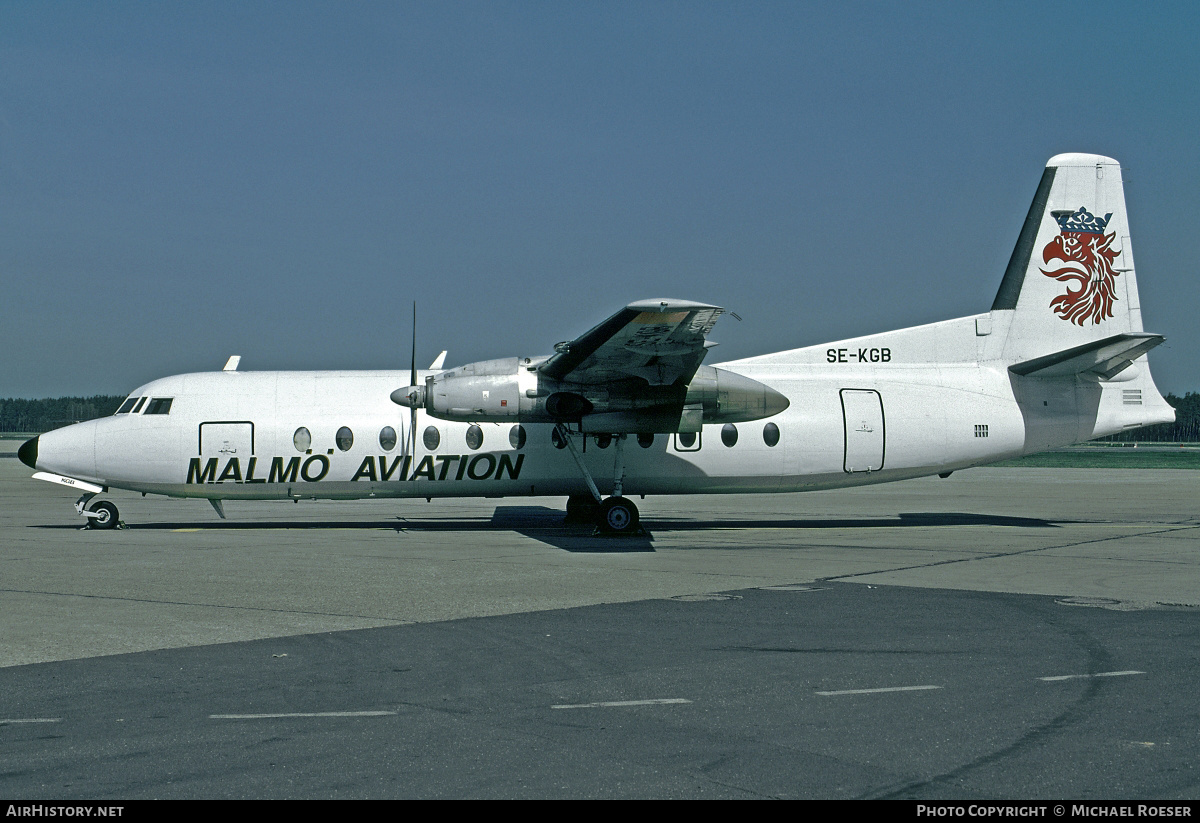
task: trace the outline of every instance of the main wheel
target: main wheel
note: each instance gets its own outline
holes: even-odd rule
[[[633,502],[623,497],[609,497],[602,502],[599,509],[598,524],[600,530],[605,533],[616,535],[626,535],[636,533],[639,523],[639,515],[637,507]]]
[[[94,529],[111,529],[116,527],[119,521],[118,507],[107,501],[95,502],[87,508],[89,512],[93,512],[97,516],[88,518],[88,527]]]
[[[578,496],[572,495],[567,499],[565,522],[567,524],[594,523],[598,514],[599,506],[595,499],[589,496]]]

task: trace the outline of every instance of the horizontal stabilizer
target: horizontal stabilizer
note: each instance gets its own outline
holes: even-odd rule
[[[1011,371],[1019,376],[1060,377],[1089,372],[1106,379],[1111,379],[1125,369],[1136,359],[1164,341],[1163,335],[1136,332],[1116,335],[1009,366]]]

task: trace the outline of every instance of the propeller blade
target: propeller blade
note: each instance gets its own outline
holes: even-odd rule
[[[413,306],[412,341],[410,379],[410,387],[417,387],[417,373],[415,357],[416,337],[416,304],[414,299]],[[411,406],[409,431],[411,440],[411,446],[408,453],[412,458],[412,463],[415,463],[416,441],[417,409],[415,401]]]

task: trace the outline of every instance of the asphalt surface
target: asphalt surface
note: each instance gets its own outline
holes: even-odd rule
[[[661,498],[641,501],[645,537],[614,541],[559,524],[559,500],[228,504],[222,522],[205,503],[111,494],[129,528],[112,532],[80,531],[69,491],[38,482],[15,460],[0,459],[0,794],[23,799],[446,797],[674,797],[1184,799],[1200,796],[1200,715],[1194,695],[1200,657],[1199,471],[995,469],[834,493],[745,497]]]

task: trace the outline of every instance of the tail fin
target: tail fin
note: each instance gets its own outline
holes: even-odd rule
[[[992,307],[992,312],[1012,312],[1003,357],[1012,364],[1120,335],[1143,332],[1120,165],[1111,158],[1086,154],[1061,154],[1049,160]]]
[[[1164,340],[1160,335],[1144,333],[1119,163],[1107,157],[1084,154],[1061,154],[1049,160],[985,326],[988,334],[994,326],[1007,332],[992,343],[1010,374],[1025,424],[1025,453],[1033,452],[1174,419],[1174,412],[1155,388],[1144,354]]]

